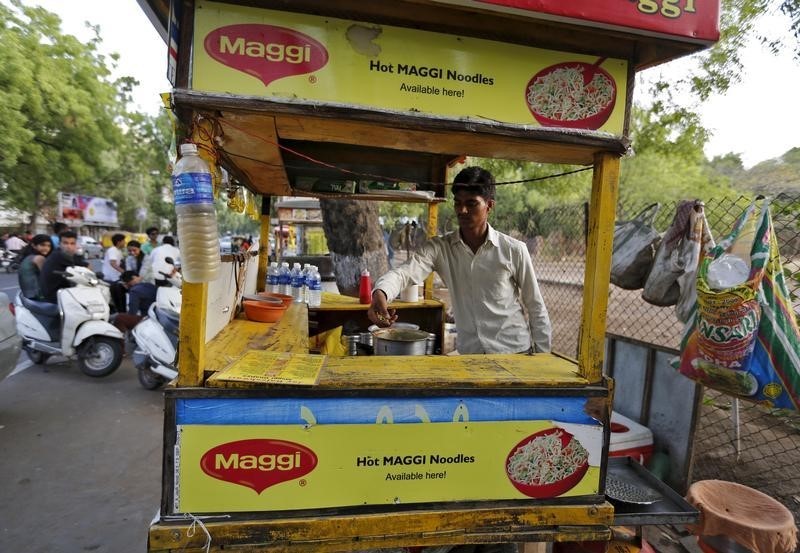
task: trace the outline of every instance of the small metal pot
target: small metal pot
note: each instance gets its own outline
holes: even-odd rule
[[[429,337],[429,333],[424,331],[407,329],[387,328],[373,331],[374,351],[376,355],[425,355],[427,350],[426,346]]]

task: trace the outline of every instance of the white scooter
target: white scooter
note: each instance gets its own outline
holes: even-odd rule
[[[170,286],[162,286],[157,289],[156,301],[148,308],[148,315],[131,330],[136,342],[136,347],[133,354],[134,363],[138,370],[139,383],[146,389],[154,390],[177,377],[177,361],[178,333],[180,318],[182,278],[180,272],[164,271],[154,267],[154,271],[166,276]],[[166,258],[167,264],[171,264],[171,258]]]
[[[56,304],[31,300],[19,293],[15,300],[17,330],[23,340],[22,345],[32,362],[42,364],[52,355],[71,357],[77,356],[81,371],[88,376],[100,377],[109,375],[120,366],[123,354],[123,334],[108,322],[110,313],[109,302],[110,297],[108,285],[87,267],[73,266],[60,273],[75,286],[58,290]]]

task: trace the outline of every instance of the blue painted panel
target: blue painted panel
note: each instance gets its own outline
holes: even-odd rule
[[[241,399],[179,399],[176,403],[177,424],[229,425],[268,424],[306,424],[310,415],[317,424],[374,424],[377,420],[390,418],[393,423],[419,423],[426,419],[432,422],[450,422],[459,417],[471,421],[554,420],[564,422],[582,424],[599,424],[584,412],[586,398],[528,397],[413,398],[388,398],[263,398]]]

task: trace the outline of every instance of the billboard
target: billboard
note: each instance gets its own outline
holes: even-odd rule
[[[66,193],[58,193],[58,210],[57,219],[71,226],[88,225],[109,226],[113,227],[118,226],[117,204],[112,199]]]

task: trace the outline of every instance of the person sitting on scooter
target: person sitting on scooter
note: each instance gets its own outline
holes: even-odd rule
[[[41,301],[42,297],[39,282],[41,270],[44,264],[46,257],[52,252],[52,245],[50,236],[43,234],[38,234],[32,238],[31,242],[22,251],[20,255],[22,259],[20,266],[18,275],[19,283],[22,295],[29,299]]]
[[[77,253],[78,245],[76,232],[67,230],[62,232],[59,236],[59,248],[53,251],[46,259],[42,268],[39,281],[42,301],[57,304],[57,293],[59,289],[70,287],[70,282],[62,275],[57,273],[64,272],[69,266],[89,266],[87,262]]]
[[[119,279],[128,290],[128,307],[127,314],[145,316],[150,306],[156,299],[157,290],[154,284],[142,281],[142,278],[133,271],[124,271]]]

